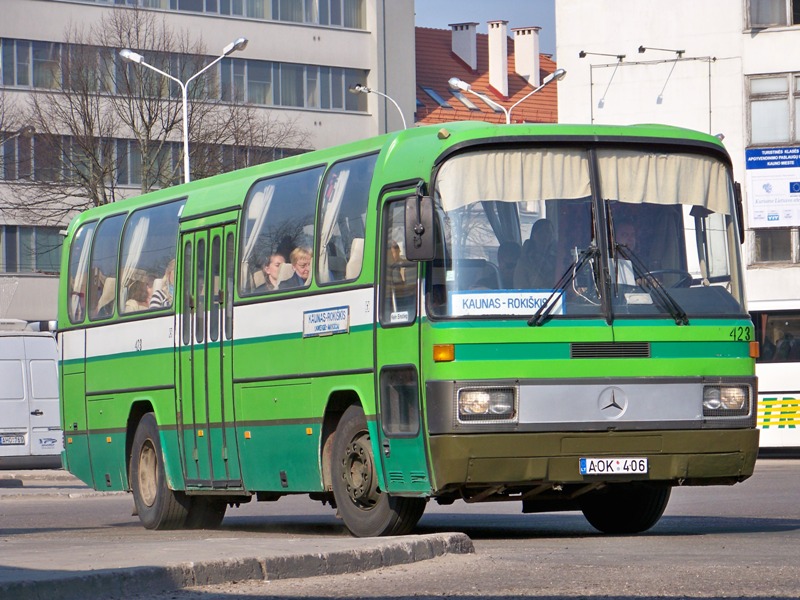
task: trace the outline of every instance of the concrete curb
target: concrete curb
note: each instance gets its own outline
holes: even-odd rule
[[[134,594],[167,592],[191,586],[209,585],[246,580],[275,580],[361,572],[395,565],[408,564],[448,554],[474,554],[473,541],[463,533],[443,533],[425,535],[366,540],[362,548],[321,553],[298,554],[261,558],[222,559],[217,561],[187,562],[172,566],[104,570],[82,573],[71,573],[45,580],[0,583],[0,598],[13,598],[17,600],[76,600],[93,597],[124,598]]]

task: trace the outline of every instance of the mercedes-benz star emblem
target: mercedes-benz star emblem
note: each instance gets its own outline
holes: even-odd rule
[[[617,419],[626,411],[628,403],[628,398],[624,391],[617,387],[610,387],[603,390],[598,397],[598,406],[603,416],[608,419]]]

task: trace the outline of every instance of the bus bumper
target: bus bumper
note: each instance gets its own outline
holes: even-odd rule
[[[754,429],[731,430],[655,431],[643,432],[543,433],[434,435],[429,438],[435,493],[469,487],[508,485],[561,484],[600,482],[648,481],[669,483],[673,485],[700,485],[731,484],[745,480],[752,475],[758,450],[758,431]],[[633,475],[580,475],[579,458],[596,458],[639,457],[648,459],[648,473]]]

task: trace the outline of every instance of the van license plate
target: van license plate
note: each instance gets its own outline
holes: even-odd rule
[[[580,458],[579,463],[580,475],[625,474],[646,474],[648,471],[648,458]]]
[[[0,438],[0,445],[25,445],[25,437],[21,435],[2,435]]]

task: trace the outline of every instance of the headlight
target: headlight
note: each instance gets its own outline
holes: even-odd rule
[[[516,392],[514,388],[482,388],[480,389],[462,389],[458,391],[458,418],[460,422],[490,421],[490,422],[514,419],[516,415]]]
[[[705,386],[703,393],[703,412],[704,416],[726,416],[747,415],[749,411],[750,390],[749,386]]]

